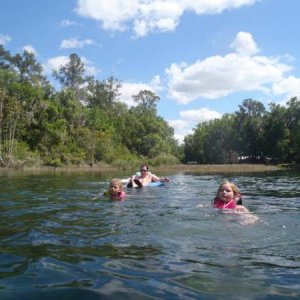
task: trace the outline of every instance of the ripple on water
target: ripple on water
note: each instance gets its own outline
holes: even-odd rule
[[[221,299],[226,292],[226,298],[255,299],[261,297],[299,297],[300,256],[299,219],[300,196],[299,178],[298,174],[254,175],[205,175],[180,173],[168,175],[172,182],[161,187],[140,189],[128,189],[126,200],[122,202],[112,202],[106,199],[93,200],[93,195],[106,189],[109,179],[102,176],[88,175],[25,176],[6,179],[2,178],[0,233],[0,266],[1,270],[0,287],[0,299],[11,299],[26,295],[30,299],[58,297],[75,299],[107,297],[116,299],[132,297],[139,299]],[[250,209],[251,213],[259,218],[255,223],[247,224],[248,215],[225,214],[211,208],[211,203],[219,184],[226,178],[233,180],[242,191],[244,205]]]

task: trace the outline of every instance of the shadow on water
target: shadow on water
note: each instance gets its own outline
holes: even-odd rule
[[[184,299],[225,299],[258,299],[291,299],[300,297],[300,239],[298,234],[300,223],[299,213],[300,203],[299,173],[245,174],[217,174],[176,173],[170,174],[171,182],[160,187],[127,190],[126,201],[115,202],[102,198],[94,199],[95,195],[107,188],[109,178],[104,175],[88,174],[32,175],[28,176],[0,177],[1,186],[0,203],[0,299]],[[234,181],[243,193],[243,204],[259,219],[253,224],[246,225],[245,216],[221,213],[211,208],[211,202],[219,185],[225,178]],[[121,174],[110,174],[115,178]]]

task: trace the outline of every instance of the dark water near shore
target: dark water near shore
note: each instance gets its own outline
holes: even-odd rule
[[[0,211],[0,299],[199,299],[300,299],[300,173],[282,173],[239,175],[168,174],[171,179],[170,183],[160,187],[128,190],[125,202],[114,202],[103,199],[92,200],[97,191],[106,189],[110,177],[115,176],[125,177],[118,174],[102,175],[86,174],[54,174],[1,176]],[[260,219],[253,224],[247,224],[242,216],[220,213],[211,208],[210,201],[215,195],[220,182],[226,178],[233,180],[242,191],[244,205]]]

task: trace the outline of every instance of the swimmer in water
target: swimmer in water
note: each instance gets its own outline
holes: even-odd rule
[[[215,198],[213,201],[213,207],[217,208],[221,210],[231,211],[240,214],[239,224],[246,225],[254,224],[258,219],[258,217],[250,213],[248,209],[245,206],[241,205],[242,203],[241,195],[236,185],[231,182],[226,180],[220,185]]]
[[[96,199],[100,197],[100,198],[104,196],[104,197],[108,197],[112,200],[115,200],[122,201],[125,199],[126,195],[125,190],[124,192],[123,187],[122,180],[118,178],[114,178],[110,181],[109,185],[108,190],[103,193],[104,194],[100,193],[97,197],[96,195],[93,199]]]
[[[213,207],[220,209],[233,209],[237,212],[242,212],[246,213],[250,211],[244,206],[242,204],[241,206],[242,202],[241,195],[236,185],[231,182],[227,181],[224,181],[219,187],[217,194],[214,200],[213,201]]]
[[[124,191],[123,190],[123,186],[122,182],[119,178],[115,178],[110,181],[109,188],[107,192],[108,196],[113,200],[124,200],[124,199],[126,195]]]
[[[144,164],[140,166],[140,175],[134,175],[130,177],[127,187],[142,187],[152,182],[159,182],[157,181],[164,182],[168,182],[170,181],[169,178],[165,177],[159,177],[149,172],[149,169],[147,164]]]

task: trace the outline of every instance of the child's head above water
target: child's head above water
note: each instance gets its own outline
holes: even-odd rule
[[[233,199],[238,198],[240,197],[240,193],[239,190],[235,184],[227,180],[225,180],[225,181],[221,183],[217,192],[216,198],[218,198],[223,201],[228,202]]]
[[[118,178],[113,178],[110,182],[109,186],[108,193],[111,198],[121,198],[125,196],[125,194],[123,190],[123,186],[122,181]]]

